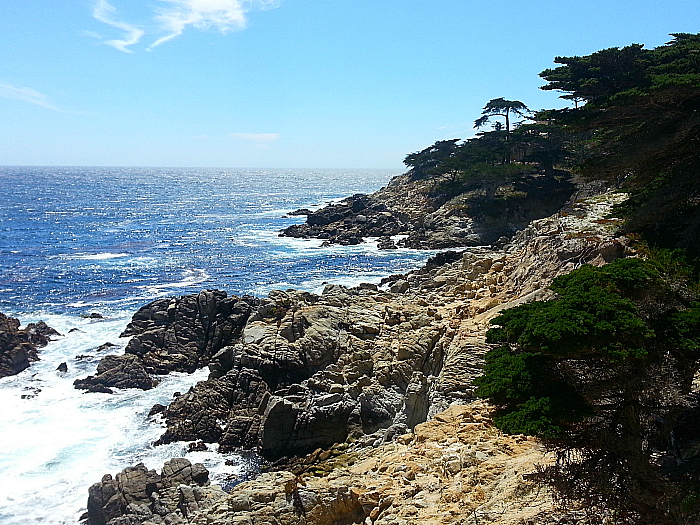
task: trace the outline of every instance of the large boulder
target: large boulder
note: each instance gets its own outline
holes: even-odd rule
[[[187,523],[189,517],[209,507],[227,495],[219,487],[210,485],[207,470],[201,463],[192,464],[189,460],[182,458],[174,458],[165,462],[160,475],[154,470],[149,470],[141,463],[133,467],[127,467],[113,478],[110,474],[105,475],[100,482],[92,485],[88,491],[87,514],[86,518],[89,525],[111,525],[151,523]]]
[[[92,392],[99,392],[112,393],[111,388],[135,388],[147,390],[155,386],[158,382],[148,374],[140,359],[132,354],[119,355],[109,355],[102,358],[98,365],[96,375],[74,381],[75,388],[82,389]]]
[[[208,364],[212,356],[222,348],[238,338],[254,306],[259,305],[260,300],[250,297],[227,296],[226,292],[218,290],[205,290],[198,293],[177,298],[159,299],[143,307],[136,313],[123,333],[122,337],[132,336],[126,347],[126,353],[139,356],[149,372],[162,374],[172,371],[192,372],[197,369]]]

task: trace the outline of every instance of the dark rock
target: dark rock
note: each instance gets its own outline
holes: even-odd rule
[[[161,413],[167,409],[168,408],[164,405],[160,404],[155,404],[150,410],[148,414],[148,418]]]
[[[462,258],[464,251],[458,251],[448,250],[439,253],[429,258],[424,266],[421,270],[421,273],[426,273],[433,269],[456,261]]]
[[[308,209],[304,208],[302,209],[298,209],[294,211],[288,213],[287,215],[292,216],[306,216],[311,214],[312,212]]]
[[[397,247],[393,240],[389,237],[384,236],[386,237],[381,237],[378,241],[377,248],[380,250],[390,250],[397,249]]]
[[[91,319],[104,319],[103,315],[99,313],[95,312],[93,312],[89,314],[85,314],[81,315],[82,318]]]
[[[56,369],[59,372],[63,374],[67,373],[68,369],[67,364],[66,362],[61,362]]]
[[[187,393],[176,398],[163,414],[168,426],[166,432],[155,444],[165,444],[176,441],[187,441],[200,440],[207,443],[220,442],[222,453],[240,447],[255,448],[257,444],[261,413],[259,408],[267,398],[268,386],[256,371],[248,369],[230,371],[220,378],[214,378],[199,383]],[[227,421],[223,429],[219,421]]]
[[[75,388],[87,390],[91,392],[111,392],[110,388],[136,388],[147,390],[154,387],[157,383],[146,371],[140,359],[132,355],[126,354],[121,356],[111,355],[106,356],[98,363],[96,375],[74,381]]]
[[[110,474],[104,475],[101,482],[94,484],[88,489],[87,517],[89,525],[106,525],[107,522],[121,515],[121,503],[117,483]]]
[[[126,353],[140,356],[146,369],[153,373],[164,374],[173,371],[191,372],[208,364],[212,356],[222,348],[238,338],[254,306],[259,306],[260,300],[250,297],[239,298],[235,296],[228,297],[225,291],[214,290],[205,290],[200,293],[176,298],[157,300],[141,308],[133,317],[122,336],[133,336],[126,346]]]
[[[0,377],[14,375],[29,367],[31,362],[38,360],[38,348],[46,346],[52,336],[61,336],[57,331],[49,327],[42,321],[27,325],[24,329],[20,329],[20,321],[0,313]]]
[[[207,451],[207,445],[202,441],[195,441],[197,442],[192,442],[188,444],[188,451],[191,452],[203,451]]]

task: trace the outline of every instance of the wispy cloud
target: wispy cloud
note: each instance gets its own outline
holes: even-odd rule
[[[251,142],[259,144],[270,144],[275,142],[281,138],[281,135],[278,133],[234,133],[230,135],[237,139],[242,140],[247,142]]]
[[[10,99],[23,101],[55,111],[60,111],[60,109],[50,103],[45,95],[31,88],[19,88],[6,83],[0,82],[0,97]]]
[[[278,7],[281,0],[159,0],[163,5],[155,10],[154,17],[160,32],[165,34],[154,41],[145,49],[150,50],[181,35],[189,26],[200,30],[215,29],[223,33],[244,30],[247,25],[247,13],[256,10],[264,10]],[[144,30],[135,25],[123,22],[118,19],[116,9],[105,0],[97,0],[93,8],[93,17],[97,20],[124,32],[123,39],[104,40],[104,43],[124,52],[132,52],[129,47],[139,42],[145,34]]]
[[[123,31],[124,35],[122,39],[115,39],[105,40],[103,43],[124,52],[130,53],[133,51],[127,47],[138,43],[145,33],[145,31],[133,25],[119,21],[115,18],[116,14],[116,9],[105,0],[98,0],[93,9],[93,17],[97,20],[115,28]]]

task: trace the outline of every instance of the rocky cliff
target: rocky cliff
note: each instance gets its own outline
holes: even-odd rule
[[[379,238],[379,249],[402,247],[425,249],[440,249],[469,246],[490,245],[505,237],[509,237],[526,226],[532,220],[548,216],[561,208],[573,192],[574,187],[568,180],[549,178],[544,176],[527,178],[492,188],[451,189],[442,187],[433,180],[414,180],[409,173],[396,177],[385,187],[371,195],[358,194],[315,211],[299,210],[294,214],[307,214],[306,223],[291,226],[282,231],[283,236],[326,239],[328,243],[347,245],[358,244],[368,237]],[[393,236],[402,236],[394,241]]]
[[[173,400],[163,413],[168,427],[160,443],[177,440],[218,442],[221,450],[252,447],[271,460],[288,457],[280,463],[294,472],[273,472],[239,486],[215,503],[183,518],[188,523],[361,523],[457,523],[469,519],[497,523],[547,522],[553,511],[550,496],[536,491],[523,477],[547,458],[535,440],[503,436],[490,425],[487,406],[472,401],[471,379],[480,374],[488,323],[500,310],[526,301],[547,298],[550,280],[585,263],[600,264],[631,254],[625,238],[616,237],[617,221],[608,216],[613,205],[625,199],[624,195],[581,191],[557,214],[532,222],[500,250],[473,249],[441,255],[421,270],[387,280],[384,286],[365,285],[352,289],[329,285],[320,296],[292,290],[272,292],[266,299],[231,298],[214,291],[153,303],[139,312],[127,333],[135,334],[127,347],[129,358],[140,365],[147,376],[165,370],[160,363],[193,362],[210,365],[210,378]],[[108,523],[161,523],[152,513],[160,494],[156,490],[142,503],[152,511],[147,520],[122,505],[122,514]]]

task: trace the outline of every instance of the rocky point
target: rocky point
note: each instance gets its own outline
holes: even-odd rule
[[[620,257],[634,255],[625,238],[616,236],[618,221],[609,216],[612,206],[627,197],[620,193],[581,191],[559,213],[532,222],[500,249],[474,248],[440,254],[422,269],[387,280],[383,286],[365,285],[352,289],[330,285],[319,295],[292,290],[271,292],[266,299],[229,297],[217,291],[158,301],[141,309],[126,332],[133,335],[126,352],[151,377],[168,370],[172,363],[210,367],[210,377],[176,398],[162,411],[167,427],[159,442],[183,441],[218,443],[221,450],[253,449],[276,464],[278,469],[235,487],[229,495],[218,491],[202,506],[177,518],[184,523],[376,523],[380,524],[437,523],[553,523],[556,515],[551,496],[528,481],[528,474],[550,459],[535,439],[503,435],[490,424],[490,406],[473,399],[472,379],[481,373],[488,322],[502,309],[551,295],[547,287],[553,278],[587,263],[601,265]],[[157,489],[139,501],[149,512],[120,504],[119,514],[106,523],[160,523],[164,515],[154,512],[163,496]]]

